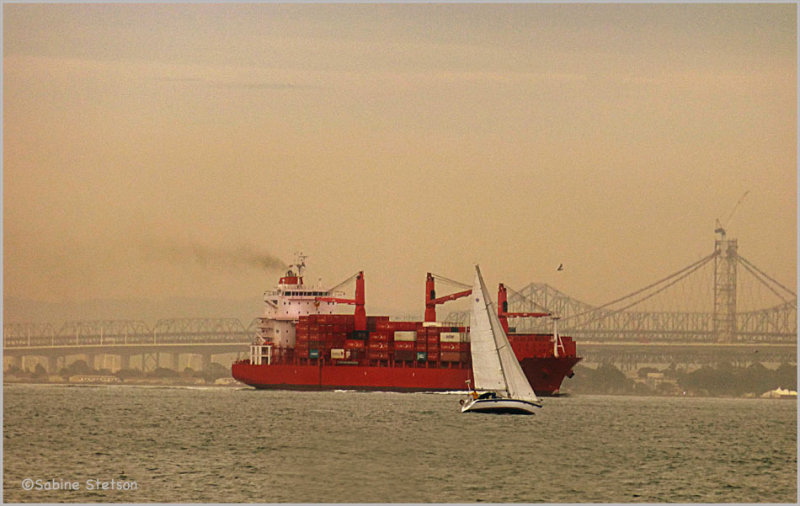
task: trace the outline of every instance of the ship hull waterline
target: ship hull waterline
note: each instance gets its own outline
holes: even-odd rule
[[[349,366],[320,364],[304,365],[288,364],[254,365],[243,363],[234,363],[231,373],[236,380],[258,389],[297,390],[311,390],[315,391],[334,390],[386,391],[409,392],[465,391],[466,381],[472,377],[471,368],[386,367],[353,365]],[[563,378],[569,374],[580,357],[525,358],[521,362],[521,366],[537,394],[548,396],[558,395]]]

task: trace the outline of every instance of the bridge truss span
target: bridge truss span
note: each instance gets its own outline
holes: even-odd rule
[[[532,283],[518,292],[512,291],[508,300],[510,312],[536,312],[544,309],[559,317],[558,328],[560,332],[586,341],[630,343],[719,343],[742,344],[753,343],[795,345],[797,340],[797,297],[794,293],[738,254],[736,240],[716,240],[713,253],[643,288],[599,306],[594,306],[573,298],[544,283]],[[547,333],[553,331],[553,323],[546,319],[509,319],[510,326],[520,333]],[[468,322],[470,316],[465,312],[451,312],[447,320],[463,323]],[[760,302],[764,309],[754,309]]]
[[[4,323],[3,345],[5,349],[28,348],[67,347],[107,347],[137,345],[177,345],[214,343],[221,344],[249,344],[254,333],[252,326],[245,328],[237,318],[186,318],[182,319],[161,319],[151,329],[145,322],[137,320],[116,320],[68,321],[58,327],[50,323]]]
[[[251,340],[252,333],[236,318],[222,318],[214,319],[194,318],[192,319],[166,319],[157,321],[153,331],[155,342],[160,343],[203,343],[207,342],[226,343],[245,343]]]

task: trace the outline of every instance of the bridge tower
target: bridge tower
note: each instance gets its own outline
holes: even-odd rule
[[[717,342],[728,343],[733,341],[737,333],[736,324],[737,298],[737,252],[738,244],[736,239],[726,239],[725,229],[719,225],[715,231],[720,235],[715,241],[714,276],[714,296],[713,331]]]

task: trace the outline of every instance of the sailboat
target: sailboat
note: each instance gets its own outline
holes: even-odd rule
[[[474,390],[469,398],[461,400],[462,412],[476,412],[506,414],[533,414],[536,409],[541,407],[539,400],[523,372],[497,316],[497,312],[492,310],[490,299],[478,265],[475,265],[476,272],[472,293],[472,301],[470,321],[470,332],[472,367],[474,379]]]

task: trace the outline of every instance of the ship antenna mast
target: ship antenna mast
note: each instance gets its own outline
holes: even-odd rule
[[[305,260],[308,256],[303,254],[302,252],[295,252],[295,262],[291,267],[295,267],[297,271],[297,275],[302,277],[305,266]]]

